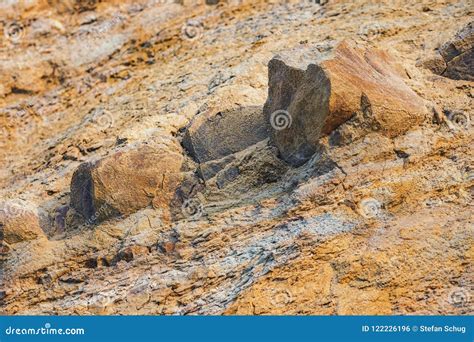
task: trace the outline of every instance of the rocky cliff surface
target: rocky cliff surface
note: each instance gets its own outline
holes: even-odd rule
[[[406,6],[396,1],[209,1],[95,1],[13,0],[0,3],[2,31],[0,43],[0,230],[0,305],[6,314],[472,314],[474,178],[473,139],[473,8],[468,1],[425,1]]]

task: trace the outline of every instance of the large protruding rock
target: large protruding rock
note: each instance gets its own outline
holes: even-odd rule
[[[262,113],[261,105],[265,98],[265,93],[248,86],[234,85],[219,90],[207,101],[206,105],[187,127],[183,139],[183,145],[194,160],[199,163],[199,170],[202,178],[206,180],[213,176],[234,158],[234,154],[268,138],[268,129]]]
[[[36,208],[30,204],[23,201],[8,201],[0,203],[0,241],[4,241],[9,244],[17,243],[25,241],[32,240],[39,238],[46,238],[43,230],[41,229],[39,216]]]
[[[301,48],[278,55],[269,62],[269,92],[267,101],[264,107],[264,114],[269,124],[272,141],[278,148],[283,159],[294,165],[300,165],[310,158],[315,151],[320,137],[328,134],[359,112],[370,122],[372,127],[390,137],[397,136],[423,121],[426,111],[423,100],[406,85],[399,70],[388,54],[380,50],[359,48],[347,41],[328,51],[322,53],[315,48]]]
[[[452,40],[444,44],[439,51],[444,60],[446,65],[446,69],[442,74],[450,78],[474,81],[474,21],[472,21],[459,31]]]
[[[218,111],[207,111],[197,116],[188,128],[183,139],[183,144],[197,162],[204,163],[212,160],[216,160],[240,151],[268,137],[267,128],[263,119],[261,107],[253,107],[241,108]]]
[[[174,197],[182,179],[184,158],[179,144],[175,142],[154,146],[145,145],[133,150],[120,152],[93,163],[82,164],[74,173],[71,183],[71,206],[84,217],[91,224],[98,222],[110,217],[120,215],[128,215],[152,204],[156,207],[167,210]]]

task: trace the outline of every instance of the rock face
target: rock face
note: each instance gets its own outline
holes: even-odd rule
[[[166,148],[160,147],[143,146],[135,150],[120,152],[93,163],[84,163],[74,173],[71,183],[71,206],[92,224],[117,215],[128,215],[152,204],[156,208],[167,209],[174,197],[182,178],[183,156],[178,146],[174,145]]]
[[[37,212],[30,206],[22,202],[16,202],[8,201],[0,204],[0,240],[4,241],[9,244],[12,244],[44,237],[46,236],[40,226],[40,221]]]
[[[261,106],[257,105],[259,97],[252,88],[248,89],[243,88],[231,89],[224,90],[219,96],[219,101],[209,104],[206,109],[195,117],[187,128],[183,140],[183,144],[195,161],[202,163],[220,159],[240,151],[268,137],[267,128],[262,113]]]
[[[264,109],[264,115],[272,128],[271,133],[273,142],[279,149],[283,159],[297,166],[309,159],[316,149],[320,137],[329,133],[360,111],[371,121],[374,128],[391,137],[397,136],[423,121],[426,112],[422,99],[418,96],[406,85],[393,61],[387,53],[377,50],[359,48],[346,40],[330,51],[322,53],[316,49],[306,48],[283,53],[273,58],[269,64],[269,94]]]
[[[474,21],[472,21],[458,32],[453,39],[442,46],[439,51],[444,60],[446,65],[446,69],[442,74],[447,77],[455,79],[460,79],[474,81]]]
[[[263,119],[261,107],[256,107],[241,108],[230,110],[226,110],[215,112],[207,112],[197,116],[188,128],[185,134],[183,141],[184,145],[196,161],[203,163],[213,160],[217,160],[242,150],[266,138],[267,138],[267,128]]]
[[[472,209],[474,186],[473,82],[442,77],[416,67],[416,63],[435,50],[473,19],[469,1],[432,1],[404,6],[393,0],[328,1],[322,8],[313,1],[251,0],[219,1],[219,6],[205,6],[202,1],[185,1],[191,6],[156,0],[130,0],[74,1],[73,7],[65,10],[68,0],[0,1],[0,198],[18,198],[37,205],[40,219],[25,213],[3,222],[0,245],[0,307],[6,315],[218,315],[227,314],[298,315],[375,314],[458,315],[474,313],[472,290],[474,248]],[[385,62],[383,53],[359,48],[325,49],[346,38],[380,48],[390,47],[404,71]],[[407,96],[409,87],[433,105],[434,118],[393,137],[413,122],[419,98]],[[285,110],[293,115],[288,137],[285,128],[256,143],[273,112],[277,129],[285,126]],[[297,168],[280,159],[302,142],[304,161],[319,142],[311,159]],[[270,63],[271,90],[265,118],[262,108],[268,96],[268,64],[275,54],[281,55]],[[433,66],[442,74],[447,66],[439,53]],[[185,135],[190,143],[187,156],[180,146]],[[182,31],[186,23],[192,23],[192,36]],[[297,48],[290,56],[279,52]],[[24,31],[15,29],[14,18]],[[166,136],[169,142],[155,141]]]

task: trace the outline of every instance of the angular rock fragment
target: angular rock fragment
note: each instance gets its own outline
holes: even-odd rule
[[[223,158],[246,148],[268,137],[267,127],[263,117],[261,108],[258,104],[263,102],[261,94],[251,87],[234,86],[225,88],[210,101],[206,109],[196,116],[187,128],[183,138],[183,145],[195,161],[202,163]]]
[[[360,48],[345,40],[329,52],[320,53],[316,48],[301,48],[280,54],[269,61],[269,95],[264,107],[264,114],[270,129],[272,141],[278,148],[282,158],[293,165],[300,165],[307,161],[316,150],[319,138],[330,133],[339,126],[349,120],[357,113],[361,113],[373,129],[391,137],[404,133],[410,128],[422,122],[427,112],[422,99],[407,86],[403,80],[400,71],[387,53],[378,50]]]
[[[459,31],[452,40],[446,43],[440,48],[439,52],[444,59],[446,65],[446,69],[441,75],[454,79],[460,79],[474,81],[474,21],[472,21]]]
[[[267,132],[260,107],[245,108],[226,110],[215,112],[212,111],[203,113],[196,117],[186,131],[183,141],[185,147],[196,161],[202,163],[222,158],[242,150],[266,138]]]
[[[144,246],[134,245],[125,248],[119,251],[115,257],[112,263],[116,263],[123,260],[124,261],[129,262],[137,258],[137,257],[146,255],[150,252],[149,251],[148,247]]]
[[[92,224],[117,215],[128,215],[152,204],[156,207],[167,210],[172,202],[183,176],[182,170],[184,160],[180,146],[176,144],[172,144],[156,146],[145,145],[133,150],[120,152],[93,163],[87,163],[80,165],[73,175],[71,183],[71,206]]]
[[[239,194],[248,193],[262,186],[277,182],[285,174],[289,166],[276,156],[276,148],[268,145],[268,141],[264,140],[234,155],[234,159],[224,167],[212,178],[206,184],[211,187],[215,185],[219,189],[226,189],[226,192],[235,196]]]
[[[435,52],[425,57],[417,62],[416,66],[425,68],[426,69],[430,70],[434,73],[438,75],[442,75],[445,71],[447,67],[446,63],[444,59],[438,52]]]
[[[39,216],[35,208],[26,202],[20,201],[8,201],[0,203],[0,240],[5,242],[8,244],[12,244],[39,238],[44,238],[46,237],[43,230],[41,229]]]

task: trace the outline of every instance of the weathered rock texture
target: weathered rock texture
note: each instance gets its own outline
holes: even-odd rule
[[[421,123],[426,118],[426,109],[422,99],[405,84],[401,76],[402,70],[396,67],[393,60],[384,52],[372,49],[361,49],[346,41],[338,45],[331,52],[321,52],[314,47],[300,48],[280,54],[269,62],[269,95],[264,110],[266,118],[273,128],[272,133],[273,141],[279,149],[283,158],[291,163],[300,164],[308,159],[315,152],[321,136],[328,134],[345,122],[355,116],[357,112],[362,112],[366,121],[373,129],[378,130],[390,137],[394,137]],[[278,119],[285,121],[279,126]]]
[[[445,43],[428,57],[423,58],[418,64],[430,70],[436,74],[458,80],[465,80],[474,81],[474,20],[467,24],[467,25],[457,32],[455,36]]]
[[[152,204],[157,209],[164,209],[168,211],[183,178],[183,156],[178,148],[174,149],[148,146],[144,146],[136,149],[123,152],[118,152],[94,163],[86,163],[81,165],[72,176],[71,187],[71,206],[92,224],[110,217],[121,215],[129,215]]]
[[[474,238],[472,208],[474,189],[473,81],[443,77],[417,65],[473,20],[470,1],[430,1],[401,7],[399,1],[328,1],[323,7],[309,1],[251,1],[219,2],[218,6],[199,4],[188,6],[151,0],[65,1],[0,1],[0,32],[11,32],[0,36],[0,198],[29,208],[29,203],[42,215],[25,217],[0,244],[0,309],[7,314],[189,314],[473,314],[472,293]],[[287,109],[294,117],[289,130],[274,132],[273,141],[263,138],[262,124],[269,126],[270,104],[274,110]],[[280,158],[294,162],[289,154],[301,142],[307,143],[302,165],[290,165]],[[274,59],[269,65],[285,86],[280,94],[268,66],[275,55],[283,56],[291,50],[303,58]],[[420,98],[429,105],[430,117],[421,121]],[[111,216],[99,212],[102,206],[111,207]],[[188,139],[197,149],[181,149]],[[356,47],[345,44],[333,50],[343,40],[353,41]],[[270,87],[271,98],[263,111]],[[322,76],[323,83],[309,76]],[[222,112],[221,121],[211,121]]]
[[[472,21],[458,32],[452,40],[444,44],[440,49],[440,53],[446,64],[446,69],[442,74],[454,79],[461,79],[474,81],[474,21]]]
[[[40,238],[45,238],[45,235],[40,226],[40,220],[37,211],[31,205],[21,202],[6,202],[0,203],[0,234],[1,240],[9,244],[12,244]]]
[[[185,147],[187,147],[193,157],[201,163],[222,158],[240,151],[258,142],[267,138],[267,129],[263,117],[261,107],[256,107],[238,108],[231,110],[223,110],[216,113],[207,113],[198,115],[187,130],[183,140]]]
[[[262,93],[251,87],[234,86],[218,90],[203,107],[187,127],[183,137],[183,145],[189,154],[199,165],[199,174],[204,180],[208,180],[235,158],[235,154],[267,138],[268,130],[262,111],[261,104],[263,100]]]

